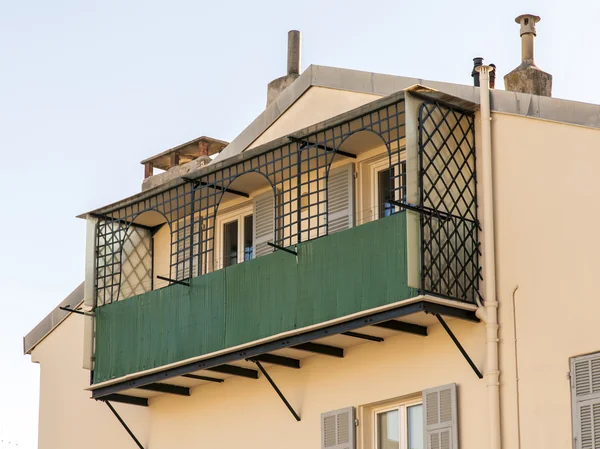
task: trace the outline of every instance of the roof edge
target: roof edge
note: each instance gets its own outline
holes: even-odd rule
[[[59,309],[68,305],[75,308],[83,302],[84,294],[84,281],[78,286],[62,301],[23,338],[23,347],[24,355],[31,354],[31,351],[68,317],[73,313]]]

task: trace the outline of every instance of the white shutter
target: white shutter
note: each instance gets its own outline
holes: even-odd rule
[[[458,449],[457,407],[457,399],[456,384],[451,384],[425,390],[422,392],[423,400],[424,435],[425,449]]]
[[[355,412],[354,406],[346,408],[325,413],[321,415],[321,449],[356,449]]]
[[[591,355],[574,358],[571,361],[572,415],[573,413],[573,434],[576,449],[595,449],[600,447],[600,353]]]
[[[350,163],[330,170],[328,177],[328,233],[330,234],[353,227],[354,223],[354,164]]]
[[[253,231],[254,257],[258,257],[272,252],[273,248],[268,245],[267,242],[274,242],[275,207],[273,191],[269,191],[254,197],[254,204]]]

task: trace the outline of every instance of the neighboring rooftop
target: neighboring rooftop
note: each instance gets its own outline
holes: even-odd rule
[[[201,156],[210,156],[218,153],[230,143],[206,136],[202,136],[180,145],[164,151],[156,155],[141,161],[141,164],[146,165],[150,164],[152,168],[157,168],[165,171],[175,166],[190,162]]]

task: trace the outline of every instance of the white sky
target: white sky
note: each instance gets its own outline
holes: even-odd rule
[[[303,32],[303,69],[311,63],[467,84],[471,84],[472,57],[481,56],[498,67],[499,79],[520,63],[520,43],[515,16],[528,12],[540,15],[536,53],[537,66],[554,75],[553,96],[600,104],[600,84],[596,79],[600,63],[595,51],[599,38],[600,2],[583,0],[421,1],[304,0],[295,2],[170,0],[155,1],[0,0],[0,279],[0,449],[37,448],[37,414],[39,367],[22,354],[22,337],[84,279],[84,224],[75,215],[138,192],[143,176],[142,159],[204,134],[230,141],[265,108],[267,82],[285,74],[287,30],[295,28]],[[67,427],[84,423],[63,423]]]

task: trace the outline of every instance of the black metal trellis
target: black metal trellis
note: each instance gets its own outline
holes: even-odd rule
[[[183,183],[130,204],[107,211],[98,217],[96,274],[97,306],[108,304],[123,297],[123,244],[131,228],[142,214],[153,211],[161,214],[170,227],[170,273],[155,273],[180,281],[212,271],[216,268],[215,243],[215,225],[220,202],[227,192],[242,193],[232,184],[241,176],[256,172],[264,177],[273,190],[275,211],[274,218],[274,245],[287,248],[297,243],[328,235],[328,177],[331,164],[338,151],[347,138],[358,132],[368,131],[378,135],[387,148],[390,168],[390,198],[400,201],[405,198],[405,170],[401,163],[401,154],[404,150],[404,99],[344,122],[305,136],[297,137],[285,144],[193,179],[185,178]],[[391,213],[399,211],[400,207],[392,205]],[[347,157],[349,153],[340,151],[339,155]]]
[[[434,102],[425,101],[421,106],[419,116],[420,190],[420,207],[429,213],[420,213],[421,241],[421,290],[475,303],[481,273],[478,261],[479,251],[477,209],[475,137],[473,114]]]

